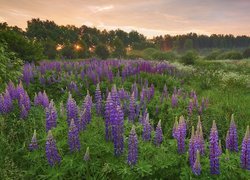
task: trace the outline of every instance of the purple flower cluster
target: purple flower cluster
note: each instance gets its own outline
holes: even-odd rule
[[[69,97],[68,97],[66,110],[67,112],[67,122],[70,127],[70,123],[73,118],[74,120],[74,121],[77,127],[78,127],[79,123],[78,114],[78,108],[75,100],[73,99],[71,94],[69,92]]]
[[[112,132],[111,119],[112,121],[111,116],[112,112],[114,108],[115,107],[114,102],[111,96],[111,93],[109,93],[106,101],[105,110],[105,136],[107,141],[110,140],[112,140]]]
[[[112,99],[116,105],[120,105],[120,99],[119,95],[117,91],[116,85],[113,85],[111,92],[111,95]]]
[[[218,133],[215,121],[213,121],[213,123],[210,134],[210,147],[209,145],[210,153],[210,170],[211,174],[219,174],[220,172],[219,165],[219,161],[220,151],[219,146]]]
[[[134,123],[136,115],[136,105],[135,101],[134,92],[133,92],[130,98],[129,111],[129,121],[133,123]]]
[[[196,158],[194,164],[192,166],[192,172],[196,175],[198,175],[196,176],[200,175],[201,171],[200,156],[199,150],[197,150],[196,153]]]
[[[178,152],[181,154],[185,152],[185,143],[186,131],[187,129],[185,120],[183,116],[181,116],[179,120],[178,129],[177,127],[176,137],[178,148]]]
[[[89,93],[89,91],[87,91],[87,94],[84,100],[84,102],[82,107],[83,113],[85,110],[85,116],[87,123],[90,123],[91,119],[91,114],[92,102],[92,98]]]
[[[240,159],[241,161],[241,167],[244,169],[250,170],[250,137],[249,126],[247,126],[247,129],[244,137],[242,143],[241,155]]]
[[[45,91],[43,93],[39,92],[37,96],[37,94],[35,94],[34,101],[34,105],[36,106],[40,105],[44,107],[45,108],[49,106],[49,99]]]
[[[56,146],[56,142],[53,137],[51,130],[50,130],[47,137],[45,149],[46,153],[46,157],[50,166],[55,166],[56,164],[60,164],[61,160],[61,158],[58,152],[58,150]]]
[[[156,128],[155,135],[155,140],[154,141],[156,146],[160,146],[163,140],[163,135],[161,125],[161,120],[159,120],[159,121]]]
[[[196,134],[197,148],[202,156],[206,155],[205,154],[205,143],[203,133],[201,120],[199,115],[198,117],[198,120]]]
[[[101,115],[102,111],[102,99],[100,87],[98,82],[96,89],[95,94],[96,111],[96,113],[99,115]]]
[[[13,106],[12,99],[8,90],[7,88],[4,94],[0,94],[0,114],[6,114],[10,112],[13,108]]]
[[[137,135],[135,130],[135,126],[133,124],[133,126],[130,133],[128,143],[128,156],[127,161],[130,166],[132,166],[136,164],[138,160],[138,142]]]
[[[38,146],[36,134],[36,130],[35,129],[32,137],[31,142],[29,145],[29,149],[30,151],[34,151],[34,150],[38,149]]]
[[[143,126],[142,139],[145,141],[150,141],[151,137],[152,126],[151,125],[149,119],[149,114],[147,113],[145,121],[143,122]]]
[[[174,139],[175,138],[176,140],[177,136],[178,124],[178,119],[176,116],[175,121],[172,131],[172,135]]]
[[[171,104],[172,108],[176,108],[178,105],[178,98],[176,94],[172,94]]]
[[[229,151],[233,151],[238,152],[238,143],[237,130],[236,125],[234,120],[234,116],[232,113],[230,127],[227,135],[226,142],[227,148]]]
[[[49,105],[45,110],[46,118],[46,131],[48,131],[57,126],[57,117],[58,117],[56,109],[54,105],[54,103],[52,99]]]
[[[80,146],[79,133],[78,129],[75,124],[74,121],[74,119],[72,119],[70,125],[68,133],[68,142],[70,149],[71,152],[78,151],[80,150]]]
[[[123,139],[124,131],[124,114],[120,106],[118,105],[112,110],[111,111],[110,116],[112,129],[112,133],[114,145],[114,154],[117,156],[121,155],[123,153],[124,143],[124,137]]]

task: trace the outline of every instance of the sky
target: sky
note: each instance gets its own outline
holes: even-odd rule
[[[250,35],[250,0],[0,0],[0,22],[6,22],[10,25],[16,25],[24,29],[27,27],[27,21],[33,18],[39,18],[43,20],[52,20],[61,25],[65,25],[69,24],[78,26],[85,25],[109,30],[118,28],[127,31],[135,30],[149,37],[168,34],[173,35],[194,32],[198,34],[217,34]]]

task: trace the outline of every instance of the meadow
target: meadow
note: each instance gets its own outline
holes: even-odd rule
[[[250,134],[247,128],[250,123],[250,65],[249,60],[233,61],[198,61],[191,65],[184,65],[176,61],[116,60],[101,60],[92,59],[88,60],[40,61],[36,63],[28,63],[24,65],[21,75],[6,84],[1,85],[0,108],[0,179],[249,179],[250,159]]]

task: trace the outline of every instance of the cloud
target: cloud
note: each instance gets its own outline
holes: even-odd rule
[[[109,10],[113,9],[115,7],[113,5],[110,5],[106,6],[89,6],[90,11],[93,11],[91,12],[96,13]]]
[[[185,33],[193,31],[193,32],[210,34],[215,33],[231,33],[236,35],[241,34],[250,35],[250,23],[250,4],[249,0],[176,0],[118,0],[70,0],[72,1],[64,0],[31,0],[0,0],[0,16],[3,20],[7,20],[8,24],[21,26],[22,28],[26,28],[26,21],[31,19],[31,17],[52,20],[61,25],[72,24],[79,26],[85,24],[91,26],[96,26],[108,29],[112,27],[126,30],[135,29],[151,37],[155,35],[168,33],[173,34]]]

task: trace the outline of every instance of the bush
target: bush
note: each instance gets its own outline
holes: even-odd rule
[[[181,62],[186,65],[191,65],[195,64],[195,60],[196,62],[198,58],[198,54],[196,52],[192,51],[187,51],[189,52],[185,52],[187,53],[181,57]]]
[[[16,82],[21,75],[22,69],[22,67],[21,69],[23,63],[21,59],[17,58],[15,53],[11,52],[8,52],[5,45],[1,43],[0,44],[0,83],[2,86],[5,82],[6,83],[11,80],[14,82]]]
[[[221,54],[216,58],[219,59],[223,59],[238,60],[243,58],[243,57],[241,53],[236,51],[228,51],[230,52],[226,52]]]
[[[157,60],[166,60],[173,61],[176,57],[174,53],[172,52],[163,52],[159,51],[152,54],[152,59]]]
[[[207,60],[216,60],[218,56],[222,53],[220,50],[215,50],[213,51],[204,58]]]
[[[109,52],[106,46],[102,44],[100,44],[96,47],[95,52],[95,53],[99,58],[103,59],[107,59],[109,56]]]
[[[250,48],[248,48],[244,50],[243,55],[244,58],[250,58]]]

